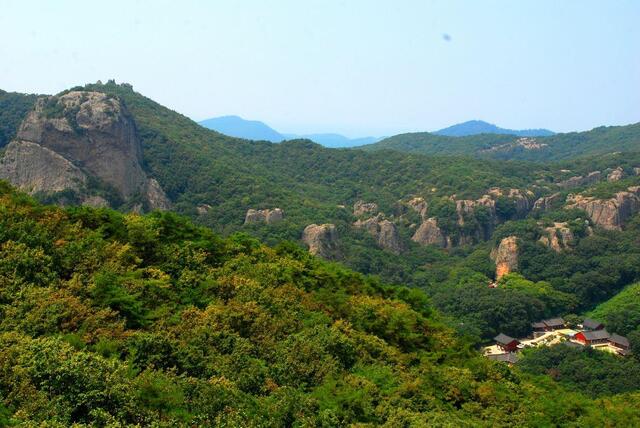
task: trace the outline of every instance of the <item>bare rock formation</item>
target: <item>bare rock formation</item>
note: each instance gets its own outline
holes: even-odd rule
[[[438,247],[445,248],[450,247],[450,241],[438,226],[436,218],[428,218],[421,224],[414,234],[411,239],[415,242],[421,245],[434,245]]]
[[[416,212],[421,216],[422,220],[426,220],[428,209],[428,204],[423,197],[415,197],[407,202],[407,206]]]
[[[543,229],[543,235],[540,237],[539,242],[558,252],[571,247],[570,246],[574,241],[574,236],[567,223],[565,222],[556,222],[553,226],[547,227]]]
[[[587,174],[587,176],[575,176],[568,179],[557,184],[559,187],[567,189],[587,185],[592,184],[601,180],[603,174],[599,171],[594,171]]]
[[[87,176],[71,162],[55,152],[38,144],[26,141],[18,140],[10,143],[6,148],[4,157],[0,161],[0,178],[5,179],[20,189],[31,194],[40,193],[52,193],[59,192],[69,189],[79,192],[86,184]]]
[[[554,205],[560,202],[563,196],[559,193],[555,193],[546,197],[542,197],[536,200],[533,206],[533,210],[540,211],[547,211],[553,209]]]
[[[124,105],[118,99],[100,92],[72,91],[59,96],[43,97],[37,100],[32,111],[28,113],[19,128],[14,146],[0,169],[0,177],[5,178],[22,189],[39,189],[44,192],[54,192],[69,189],[85,193],[87,197],[91,196],[79,185],[70,183],[69,179],[80,180],[84,186],[87,177],[94,177],[116,190],[125,199],[142,194],[146,196],[148,205],[152,208],[167,209],[170,203],[157,181],[148,178],[141,166],[141,144],[138,138],[134,120]],[[43,165],[44,157],[54,160],[47,169]],[[54,171],[60,171],[58,180],[49,180]]]
[[[284,211],[278,207],[273,209],[265,209],[261,210],[249,209],[245,216],[245,224],[262,222],[268,224],[273,224],[282,221],[284,218]]]
[[[354,227],[357,229],[364,229],[375,238],[379,246],[395,253],[400,253],[402,250],[402,245],[396,225],[392,222],[385,219],[380,213],[376,216],[365,220],[359,220],[354,223]]]
[[[328,259],[335,259],[339,257],[338,245],[337,244],[338,239],[336,227],[332,224],[323,224],[319,225],[315,224],[310,224],[303,230],[302,240],[309,248],[309,253]]]
[[[204,215],[208,213],[212,208],[212,206],[208,204],[201,204],[196,207],[196,212],[197,210],[198,215]]]
[[[619,167],[617,167],[617,168],[611,171],[607,176],[607,181],[611,182],[615,182],[620,180],[624,177],[624,172],[623,168]]]
[[[517,236],[510,236],[501,240],[500,245],[491,252],[491,258],[495,261],[496,267],[496,279],[498,280],[503,276],[517,270],[518,268],[518,251]]]
[[[353,211],[354,216],[358,217],[369,214],[374,214],[378,212],[378,204],[371,202],[366,202],[359,200],[354,204]]]
[[[627,219],[640,211],[640,186],[632,186],[625,191],[616,193],[614,197],[606,200],[580,195],[568,195],[566,208],[575,208],[584,210],[590,218],[592,222],[606,229],[613,230],[620,229]]]

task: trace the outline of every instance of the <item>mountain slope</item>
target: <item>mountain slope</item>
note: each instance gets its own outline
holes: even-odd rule
[[[452,155],[457,154],[486,159],[514,159],[540,162],[545,161],[571,160],[584,156],[590,156],[618,152],[640,152],[640,123],[623,126],[600,127],[589,131],[558,134],[546,137],[522,137],[494,134],[485,134],[461,137],[451,137],[426,133],[415,133],[403,134],[387,138],[375,144],[361,147],[364,150],[393,150],[407,153]]]
[[[15,137],[18,127],[26,115],[32,108],[38,96],[31,94],[11,93],[0,90],[0,147],[4,147],[7,144]]]
[[[262,122],[253,120],[247,120],[237,116],[223,116],[204,120],[198,123],[203,126],[229,136],[253,140],[261,140],[273,142],[279,142],[284,141],[285,137]]]
[[[354,424],[419,427],[424,425],[497,426],[507,420],[520,426],[577,424],[585,427],[639,422],[639,395],[627,394],[595,400],[563,389],[549,380],[526,376],[481,357],[452,335],[419,291],[382,285],[378,281],[311,257],[289,244],[270,249],[243,235],[223,239],[173,214],[157,212],[149,216],[125,215],[105,209],[42,207],[0,183],[0,222],[6,226],[0,242],[0,310],[4,315],[0,320],[0,421],[6,424],[69,426],[76,424],[101,425],[204,426],[348,426]]]
[[[515,130],[501,128],[493,124],[478,120],[469,121],[453,125],[449,127],[433,132],[434,134],[448,136],[457,137],[481,134],[502,134],[513,135],[523,137],[550,136],[554,134],[554,132],[544,129],[537,129]]]
[[[322,133],[318,134],[304,134],[300,135],[296,134],[285,134],[286,137],[290,139],[308,139],[325,147],[330,148],[344,148],[355,147],[368,144],[372,144],[380,140],[382,138],[372,137],[350,138],[340,134],[330,133]]]

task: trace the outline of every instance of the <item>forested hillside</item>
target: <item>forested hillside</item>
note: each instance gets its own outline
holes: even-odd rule
[[[533,161],[556,161],[573,159],[583,156],[590,156],[615,152],[640,152],[640,123],[624,126],[599,127],[589,131],[581,132],[562,133],[549,136],[523,137],[504,135],[484,134],[460,137],[450,137],[423,132],[403,134],[390,137],[377,143],[359,148],[367,151],[390,150],[416,154],[465,155],[485,159],[515,159]]]
[[[0,424],[66,426],[78,423],[105,426],[136,424],[147,426],[349,426],[353,424],[388,426],[474,426],[533,425],[623,426],[640,422],[638,393],[594,399],[480,357],[448,329],[420,291],[385,284],[310,256],[289,243],[269,248],[243,234],[222,238],[171,213],[123,214],[106,209],[44,207],[2,185],[0,191],[0,341]]]
[[[15,93],[6,92],[0,89],[0,148],[5,146],[10,140],[14,138],[18,127],[27,113],[34,105],[37,95]]]

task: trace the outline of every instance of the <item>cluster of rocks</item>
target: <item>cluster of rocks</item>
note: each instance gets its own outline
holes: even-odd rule
[[[375,238],[377,243],[380,247],[391,251],[397,254],[402,251],[403,247],[396,224],[384,218],[383,214],[379,213],[377,216],[364,220],[358,220],[352,225],[357,229],[362,229],[366,231]]]
[[[0,177],[7,180],[20,189],[29,193],[53,194],[67,190],[72,191],[83,198],[85,204],[104,206],[109,204],[106,200],[92,193],[93,189],[88,188],[89,179],[97,179],[116,190],[125,201],[142,194],[149,209],[169,209],[171,204],[157,180],[147,176],[142,168],[142,150],[133,119],[123,103],[101,92],[72,91],[60,96],[39,98],[20,126],[15,139],[6,148],[4,157],[0,162]]]
[[[353,216],[360,217],[369,214],[374,214],[378,212],[378,206],[376,203],[359,200],[354,204],[353,209]]]
[[[273,224],[282,221],[284,218],[284,211],[278,207],[273,209],[261,209],[263,210],[249,209],[246,213],[244,223],[247,224],[256,223],[260,223]]]
[[[573,233],[566,222],[554,222],[553,226],[543,228],[542,235],[539,240],[539,242],[557,252],[560,252],[569,248],[574,242],[575,238]]]

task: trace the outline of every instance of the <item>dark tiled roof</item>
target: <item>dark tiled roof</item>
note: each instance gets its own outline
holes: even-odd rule
[[[565,323],[563,319],[561,318],[550,318],[552,319],[543,320],[542,322],[548,326],[552,327],[553,326],[564,326]]]
[[[591,319],[585,319],[582,324],[585,329],[590,329],[594,330],[600,327],[603,327],[603,324],[601,322]]]
[[[611,334],[610,339],[609,337],[610,342],[627,347],[629,347],[629,341],[626,337],[613,333],[615,334]]]
[[[611,336],[609,334],[606,330],[598,330],[594,331],[587,331],[583,332],[585,338],[590,341],[597,340],[607,339]]]
[[[546,326],[547,325],[543,322],[535,322],[531,324],[534,329],[539,328],[545,328]]]
[[[502,333],[499,334],[499,335],[494,338],[494,339],[497,343],[504,344],[508,344],[514,341],[517,341],[517,339],[515,339]]]
[[[488,358],[492,360],[511,363],[513,364],[517,362],[518,358],[517,354],[513,353],[506,353],[504,354],[496,354],[488,355]]]

